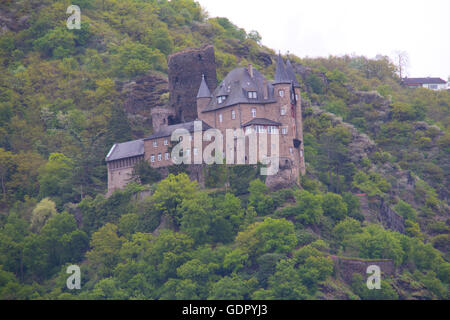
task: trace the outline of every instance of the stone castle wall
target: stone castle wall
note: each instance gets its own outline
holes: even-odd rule
[[[207,45],[199,49],[189,49],[170,55],[168,59],[169,75],[169,84],[170,98],[169,105],[175,110],[177,122],[188,122],[197,119],[197,95],[203,73],[205,77],[206,82],[212,93],[217,86],[217,79],[215,57],[213,45]]]

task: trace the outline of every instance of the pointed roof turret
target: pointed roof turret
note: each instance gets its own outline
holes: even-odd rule
[[[277,60],[274,85],[275,84],[287,83],[291,83],[291,80],[287,73],[281,54],[279,54]]]
[[[292,65],[289,59],[288,58],[286,65],[286,72],[289,78],[293,83],[294,86],[296,87],[300,87],[299,83],[296,76]]]
[[[212,96],[207,84],[206,83],[204,74],[202,74],[202,80],[198,91],[197,98],[211,98]]]

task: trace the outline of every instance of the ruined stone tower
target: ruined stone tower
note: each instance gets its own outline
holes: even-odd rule
[[[168,59],[169,74],[169,83],[170,99],[169,104],[175,111],[176,122],[187,122],[197,119],[197,94],[203,75],[207,84],[212,92],[217,86],[216,64],[215,62],[214,47],[211,45],[207,45],[199,49],[189,49],[170,55]]]

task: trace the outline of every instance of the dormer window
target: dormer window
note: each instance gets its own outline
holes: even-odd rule
[[[221,96],[217,97],[217,101],[219,105],[220,104],[224,102],[226,100],[226,96]]]
[[[255,91],[248,91],[248,98],[251,99],[257,99],[257,92]]]

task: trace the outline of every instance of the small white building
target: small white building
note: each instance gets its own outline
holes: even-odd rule
[[[436,78],[428,77],[426,78],[405,78],[402,80],[403,84],[411,88],[416,88],[421,87],[437,91],[441,90],[445,90],[449,88],[449,84],[444,80],[440,78]]]

